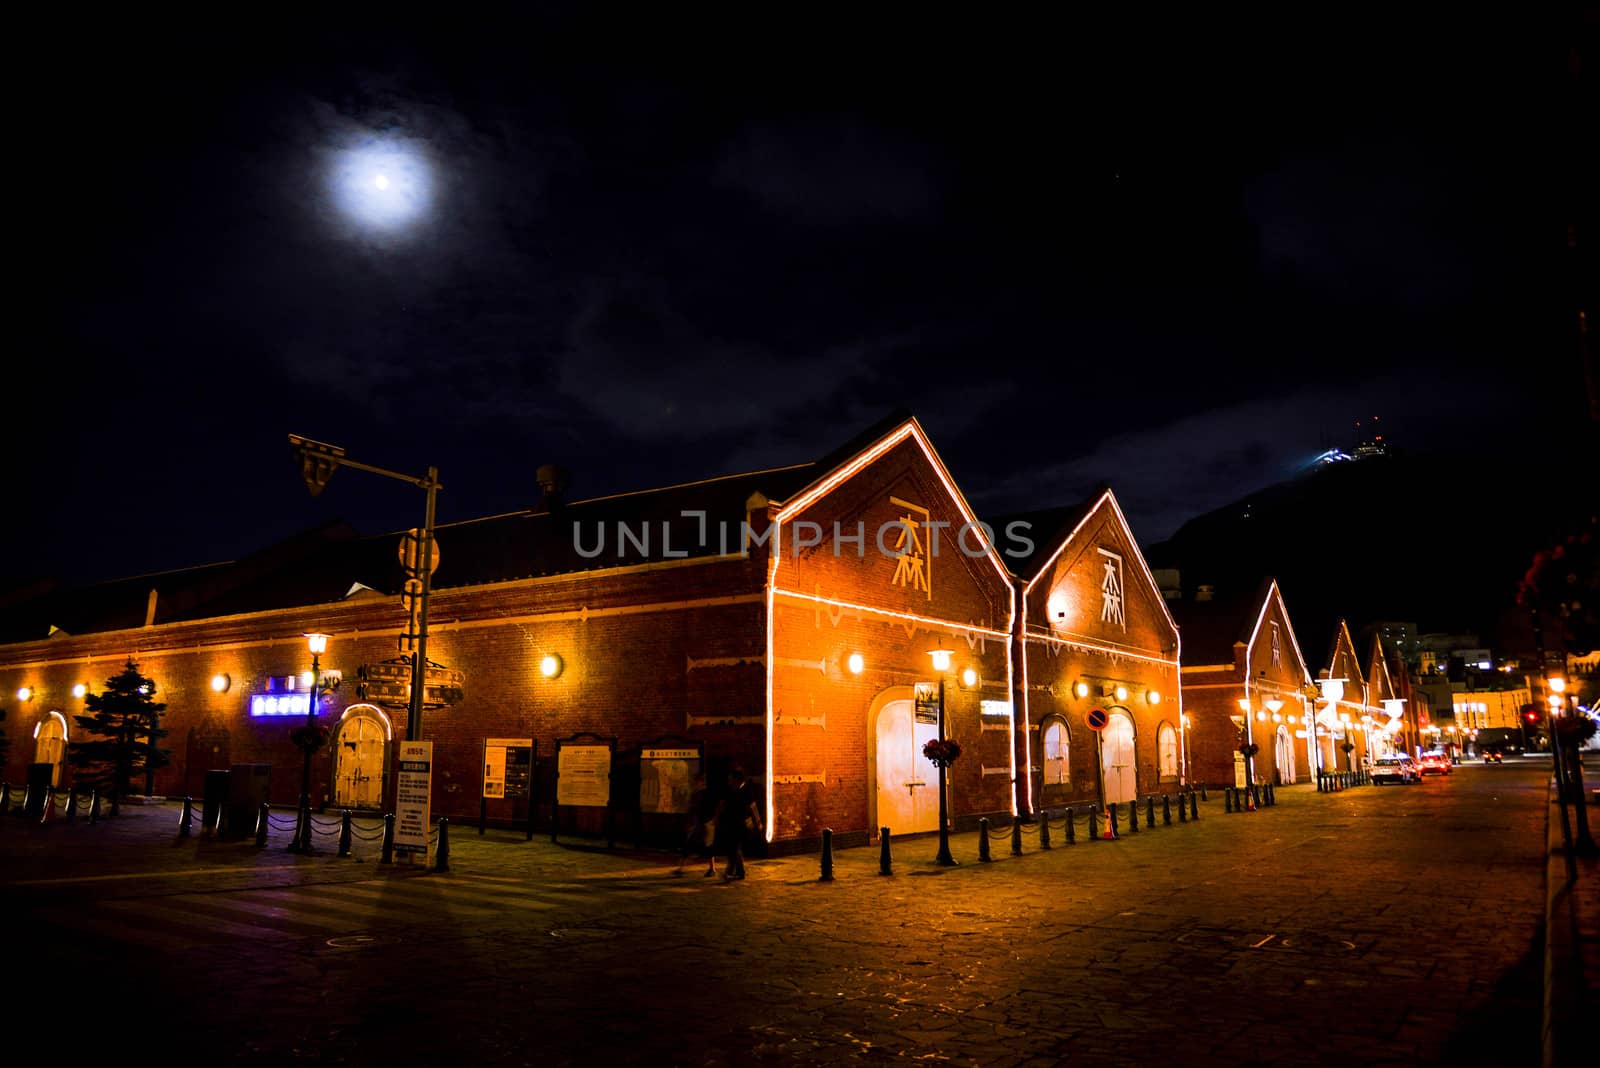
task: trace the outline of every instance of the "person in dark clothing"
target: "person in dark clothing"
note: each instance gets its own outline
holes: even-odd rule
[[[682,873],[685,859],[692,854],[706,859],[707,867],[703,874],[707,878],[716,874],[714,846],[719,802],[717,796],[708,788],[704,772],[696,774],[695,785],[690,802],[690,822],[682,848],[679,865],[674,874]]]
[[[729,771],[726,788],[716,818],[716,853],[725,857],[724,880],[743,879],[745,875],[743,849],[746,836],[761,833],[763,826],[754,788],[746,778],[741,768],[736,766]]]

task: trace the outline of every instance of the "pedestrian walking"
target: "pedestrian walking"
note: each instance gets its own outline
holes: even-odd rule
[[[716,875],[715,863],[716,853],[714,849],[717,823],[718,798],[708,787],[704,771],[695,776],[695,783],[690,802],[690,819],[681,851],[679,864],[673,874],[681,874],[686,860],[691,855],[705,859],[708,864],[702,876],[709,877]]]
[[[725,857],[724,881],[745,878],[745,868],[743,852],[746,836],[762,832],[763,825],[754,789],[745,776],[742,768],[735,766],[728,772],[727,785],[717,813],[715,837],[717,844],[716,852]]]

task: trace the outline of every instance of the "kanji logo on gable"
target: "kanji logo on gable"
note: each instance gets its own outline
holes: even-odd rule
[[[891,496],[889,501],[903,512],[896,522],[900,533],[894,544],[893,553],[896,559],[896,567],[891,581],[893,585],[905,586],[908,590],[922,590],[931,601],[931,562],[930,543],[927,536],[930,514],[928,509]]]
[[[1123,589],[1123,561],[1121,555],[1101,547],[1098,552],[1104,557],[1104,568],[1101,582],[1102,608],[1100,619],[1102,623],[1110,623],[1126,629]]]

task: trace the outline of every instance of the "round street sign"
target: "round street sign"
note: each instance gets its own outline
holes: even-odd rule
[[[1109,716],[1105,709],[1097,707],[1088,711],[1086,715],[1086,721],[1089,728],[1096,731],[1103,730],[1108,724]]]
[[[400,537],[398,557],[400,562],[407,573],[411,575],[419,575],[418,561],[423,532],[418,528],[412,528]],[[437,569],[440,559],[438,540],[435,536],[430,541],[430,551],[427,571],[430,575]]]

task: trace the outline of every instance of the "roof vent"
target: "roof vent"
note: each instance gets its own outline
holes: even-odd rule
[[[564,503],[567,490],[570,484],[571,474],[566,468],[553,464],[545,464],[536,468],[536,480],[539,486],[540,494],[535,511],[550,511]]]

